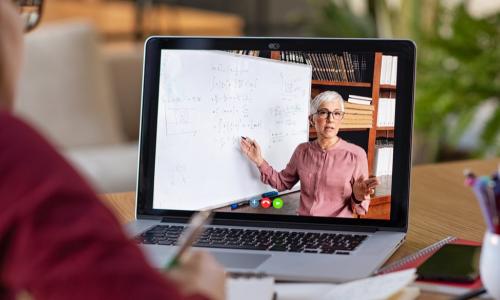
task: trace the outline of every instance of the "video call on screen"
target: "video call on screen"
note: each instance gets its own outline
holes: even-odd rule
[[[161,50],[153,205],[153,209],[190,210],[212,209],[221,212],[378,219],[390,220],[395,108],[398,98],[396,93],[398,64],[397,53],[343,51],[339,52],[271,51],[246,50]],[[296,164],[309,158],[293,157],[293,162],[301,168],[292,168],[299,178],[295,185],[278,193],[277,188],[261,181],[261,171],[243,152],[240,145],[242,137],[259,145],[263,159],[277,172],[274,176],[280,180],[279,172],[286,169],[299,145],[311,143],[302,147],[304,155],[315,149],[313,145],[318,137],[317,126],[321,129],[327,121],[311,110],[311,100],[323,93],[327,95],[341,95],[344,110],[337,114],[336,125],[342,153],[358,158],[356,166],[347,165],[349,160],[338,160],[341,152],[329,152],[333,160],[326,166],[318,158],[313,165]],[[353,177],[361,173],[376,177],[379,183],[366,198],[353,200]],[[328,122],[333,121],[334,113],[325,108]],[[332,107],[340,112],[339,100]],[[361,210],[355,207],[362,200]]]

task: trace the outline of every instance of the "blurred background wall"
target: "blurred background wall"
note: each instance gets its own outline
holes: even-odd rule
[[[464,159],[500,156],[500,0],[249,0],[228,1],[222,0],[45,0],[44,16],[40,27],[28,36],[28,61],[38,68],[26,68],[21,96],[21,112],[33,120],[75,163],[82,172],[90,176],[101,191],[133,190],[134,176],[128,176],[127,184],[112,183],[102,187],[99,178],[119,178],[123,172],[119,169],[110,174],[108,169],[116,169],[107,157],[124,151],[128,153],[113,164],[129,166],[128,174],[135,171],[141,82],[142,45],[146,37],[153,34],[172,35],[356,37],[404,38],[415,40],[418,49],[415,115],[414,164]],[[79,141],[69,133],[58,134],[56,118],[62,118],[58,124],[67,124],[66,118],[74,121],[81,111],[86,111],[102,124],[101,128],[108,126],[110,130],[96,130],[95,134],[112,133],[112,137],[92,137],[92,133],[87,133],[87,140]],[[68,104],[68,96],[59,90],[65,87],[56,83],[70,80],[66,66],[79,67],[74,73],[82,76],[65,85],[75,91],[98,90],[106,109],[91,109],[89,104]],[[29,94],[38,95],[44,94],[55,103],[57,94],[69,111],[51,117],[54,128],[46,121],[33,105],[29,106]],[[82,61],[72,66],[71,59],[60,64],[59,73],[51,61],[61,60],[65,34],[74,37],[73,45],[93,45],[89,48],[76,47],[74,51],[82,50]],[[40,70],[51,70],[48,83],[40,84]],[[114,110],[113,125],[107,124],[109,113],[100,119],[95,116]],[[96,73],[100,76],[95,88],[88,84],[97,77]],[[115,146],[122,150],[109,150]],[[79,98],[86,98],[82,91]],[[87,27],[81,25],[82,19]]]
[[[414,163],[423,163],[500,155],[500,0],[453,1],[425,0],[367,0],[335,1],[331,0],[293,1],[280,0],[262,1],[204,1],[188,0],[182,2],[186,5],[218,10],[240,15],[245,21],[245,35],[289,36],[362,37],[403,38],[414,40],[418,46],[417,93],[415,116],[415,140]]]

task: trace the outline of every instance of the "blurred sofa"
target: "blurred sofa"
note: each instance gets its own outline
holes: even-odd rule
[[[34,126],[54,144],[61,152],[99,192],[119,192],[135,190],[137,163],[137,147],[140,107],[142,68],[142,45],[102,46],[95,29],[88,22],[72,22],[46,25],[26,36],[25,47],[25,61],[14,111]]]

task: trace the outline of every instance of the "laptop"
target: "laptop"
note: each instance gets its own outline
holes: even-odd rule
[[[145,51],[136,208],[136,220],[126,227],[141,246],[151,264],[159,268],[164,267],[177,249],[177,241],[194,212],[209,209],[215,211],[213,221],[194,245],[195,249],[209,251],[231,273],[265,273],[279,280],[297,281],[344,282],[372,275],[404,241],[408,227],[408,218],[416,49],[414,43],[406,40],[295,38],[150,37],[145,44]],[[318,134],[310,121],[310,103],[316,96],[329,91],[335,92],[343,98],[344,114],[327,114],[327,119],[340,117],[339,144],[331,149],[321,151],[316,141]],[[265,176],[244,154],[240,145],[242,137],[259,143],[265,161],[276,171],[268,169]],[[353,198],[352,185],[359,174],[376,176],[380,183],[362,203]],[[314,165],[307,165],[307,156],[324,151]],[[301,167],[290,159],[299,160],[303,157]],[[329,160],[329,170],[323,170]]]

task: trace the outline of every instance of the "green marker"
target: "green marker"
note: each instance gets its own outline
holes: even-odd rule
[[[278,197],[273,200],[273,207],[277,209],[279,209],[283,207],[284,203],[282,199]]]

